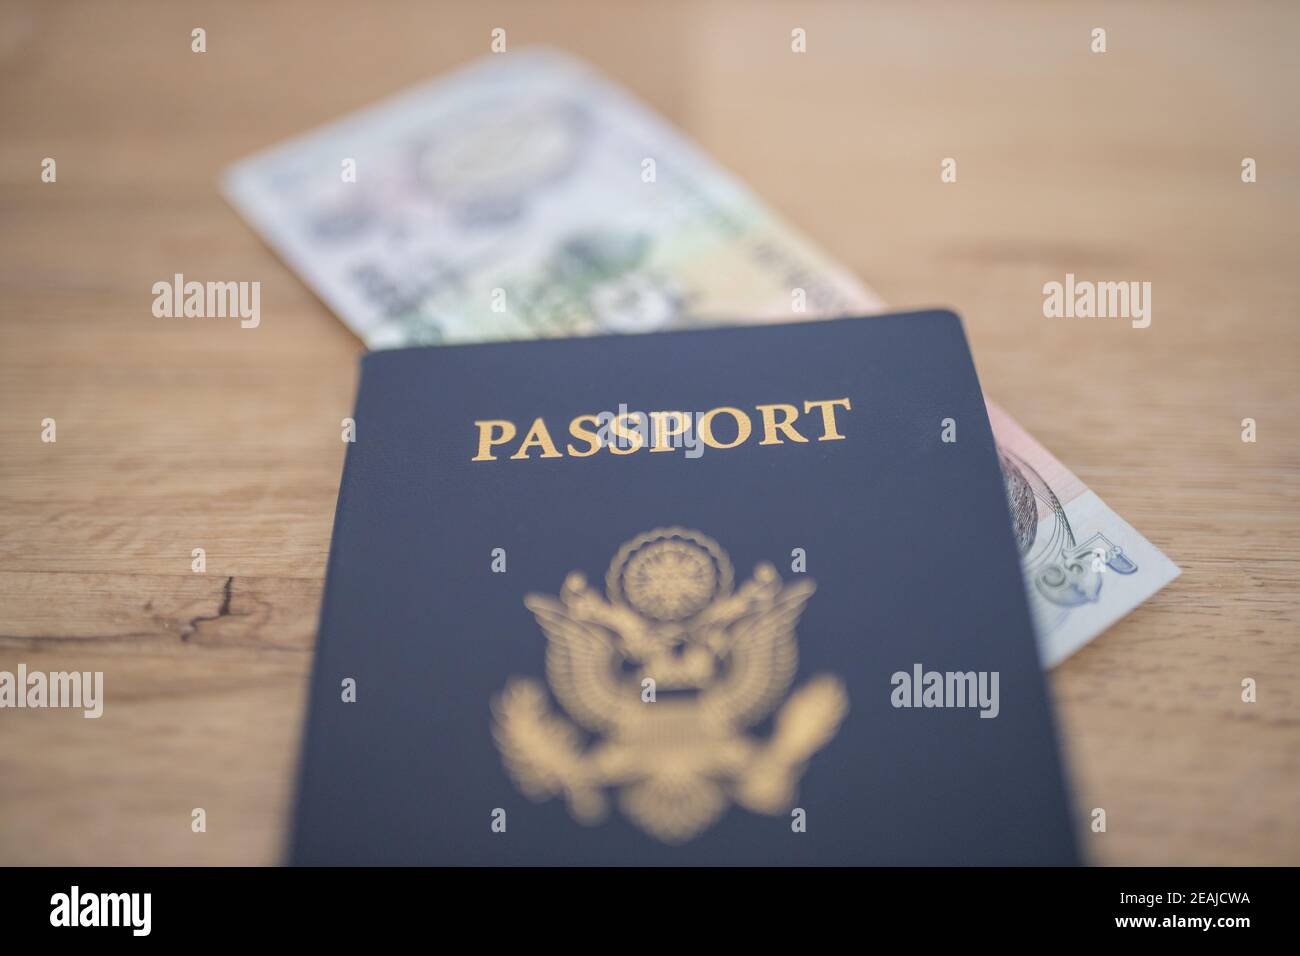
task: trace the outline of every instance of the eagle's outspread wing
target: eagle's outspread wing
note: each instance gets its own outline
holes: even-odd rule
[[[771,568],[760,568],[758,586],[754,588],[752,608],[728,627],[729,660],[720,680],[701,695],[700,705],[713,719],[732,727],[748,726],[770,713],[782,699],[794,678],[798,657],[794,628],[815,587],[812,581],[804,580],[783,587]]]
[[[508,772],[522,791],[531,799],[540,801],[562,792],[576,818],[585,822],[596,822],[603,814],[606,805],[599,778],[593,779],[592,768],[583,751],[578,727],[548,709],[544,690],[536,681],[513,679],[491,703],[494,715],[493,734]]]
[[[620,653],[615,644],[615,636],[599,625],[575,618],[563,603],[545,595],[529,594],[524,601],[548,639],[546,666],[548,681],[558,701],[573,718],[591,731],[604,731],[618,723],[621,714],[628,704],[640,700],[634,693],[623,692],[618,677]]]

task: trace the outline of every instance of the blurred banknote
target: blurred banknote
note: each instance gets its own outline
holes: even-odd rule
[[[986,399],[992,429],[997,440],[1010,509],[1043,662],[1048,667],[1056,665],[1179,575],[1179,568],[1109,507],[993,401]]]
[[[537,49],[494,56],[239,163],[227,172],[224,191],[238,209],[370,348],[668,329],[735,321],[785,321],[881,311],[885,304],[844,268],[821,252],[664,121],[590,68],[555,51]],[[1176,576],[1179,569],[1104,504],[997,406],[989,403],[1044,664],[1058,663]]]
[[[793,290],[802,290],[804,315],[879,310],[883,304],[672,128],[586,66],[547,49],[497,55],[233,167],[226,178],[226,195],[370,348],[680,328],[742,316],[754,320],[791,318]]]

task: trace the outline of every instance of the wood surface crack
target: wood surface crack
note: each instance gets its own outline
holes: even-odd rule
[[[183,642],[187,642],[197,631],[201,624],[217,620],[229,616],[246,616],[247,612],[235,613],[231,611],[233,584],[233,576],[228,576],[224,584],[222,600],[215,615],[201,615],[192,617],[182,631],[180,637]]]

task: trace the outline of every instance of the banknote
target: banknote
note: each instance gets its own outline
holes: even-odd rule
[[[999,450],[1010,510],[1043,663],[1048,667],[1055,666],[1179,575],[1181,569],[1118,515],[992,400],[985,403]]]
[[[581,63],[548,49],[533,49],[494,56],[231,168],[225,180],[227,196],[370,348],[678,328],[742,315],[757,320],[858,311],[883,305],[670,126]]]
[[[829,258],[666,122],[589,67],[555,50],[534,49],[495,55],[234,165],[223,180],[227,197],[370,348],[685,328],[736,321],[793,321],[881,311],[885,303],[849,271]],[[1056,665],[1177,575],[1175,565],[1110,509],[996,405],[989,403],[1043,664]]]

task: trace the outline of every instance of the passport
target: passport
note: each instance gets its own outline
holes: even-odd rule
[[[1053,718],[1040,668],[998,459],[971,355],[957,315],[938,311],[818,322],[381,351],[365,356],[335,519],[289,855],[295,864],[636,865],[1075,864],[1078,855]]]

